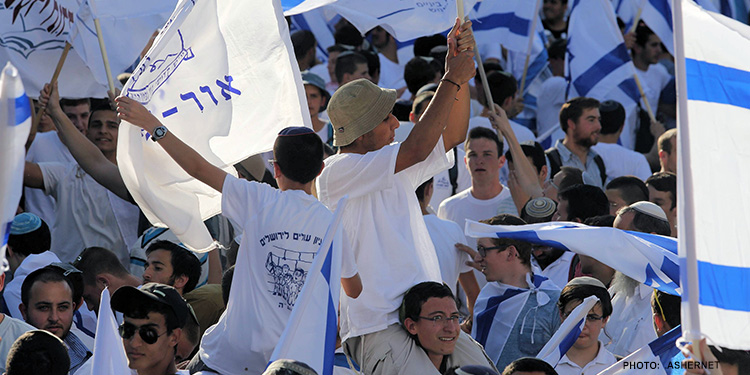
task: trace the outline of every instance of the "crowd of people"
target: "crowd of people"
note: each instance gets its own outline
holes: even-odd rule
[[[317,374],[308,364],[289,359],[268,364],[308,276],[308,271],[341,198],[349,197],[335,241],[342,247],[339,325],[334,374],[561,374],[596,374],[680,325],[680,297],[652,289],[591,256],[511,238],[472,238],[463,234],[466,220],[508,226],[560,221],[677,237],[677,165],[673,64],[656,35],[643,23],[624,36],[655,119],[641,114],[633,127],[621,102],[587,97],[565,98],[563,68],[567,0],[542,1],[551,76],[543,85],[532,121],[513,121],[526,108],[516,78],[504,70],[507,57],[498,46],[476,46],[470,22],[456,22],[449,34],[419,38],[407,52],[380,26],[363,35],[344,20],[336,25],[336,44],[327,48],[327,65],[318,62],[316,36],[306,29],[291,34],[313,128],[287,127],[278,134],[271,153],[255,156],[236,165],[238,177],[216,167],[171,132],[140,103],[123,95],[109,100],[59,98],[57,84],[46,85],[37,103],[44,111],[27,144],[23,199],[10,229],[7,252],[9,272],[0,276],[0,288],[5,284],[0,322],[0,366],[8,374],[91,374],[98,311],[115,312],[129,368],[138,375],[209,374]],[[221,193],[222,214],[204,222],[220,246],[206,254],[189,251],[169,229],[152,227],[134,201],[119,172],[116,155],[120,119],[143,129],[189,174]],[[584,328],[572,347],[554,364],[535,358],[575,308],[592,295],[599,301],[586,314]],[[737,374],[750,372],[749,353],[711,347],[701,342],[701,356],[721,364],[710,373]],[[474,63],[476,49],[502,52],[484,57],[484,73]],[[489,103],[479,79],[485,74],[492,99]],[[111,295],[109,306],[101,306],[105,288]],[[542,135],[552,135],[551,147],[544,149]]]

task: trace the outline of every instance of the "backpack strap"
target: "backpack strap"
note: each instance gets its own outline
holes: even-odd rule
[[[604,187],[607,179],[606,168],[603,160],[600,155],[596,154],[594,158],[594,162],[595,162],[600,172],[600,176],[602,183],[602,187]]]
[[[458,176],[458,171],[457,148],[455,147],[453,148],[454,158],[454,166],[451,167],[448,172],[449,174],[449,179],[452,187],[452,191],[451,195],[455,195],[457,192],[458,184],[457,180]]]
[[[559,152],[560,151],[553,147],[546,150],[545,153],[549,161],[551,170],[549,175],[551,179],[553,177],[560,171],[562,164],[561,157]]]

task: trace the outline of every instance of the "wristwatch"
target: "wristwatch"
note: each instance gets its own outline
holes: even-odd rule
[[[161,125],[161,126],[156,127],[153,132],[151,139],[155,142],[162,138],[167,134],[168,130],[165,126]]]

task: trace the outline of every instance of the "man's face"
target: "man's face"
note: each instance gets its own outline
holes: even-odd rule
[[[553,216],[552,220],[555,221],[566,221],[570,220],[568,212],[568,201],[564,199],[559,199],[559,200],[556,213]]]
[[[26,322],[39,329],[45,330],[55,335],[61,339],[65,338],[69,332],[72,324],[75,305],[72,300],[72,291],[67,282],[61,281],[53,282],[35,282],[30,289],[30,294],[29,305],[25,307],[25,311],[24,318]]]
[[[308,109],[311,117],[316,117],[320,111],[320,109],[324,103],[325,99],[321,93],[320,89],[313,85],[304,85],[306,95],[307,99]]]
[[[470,139],[466,146],[466,155],[465,160],[471,176],[472,181],[499,181],[499,170],[503,165],[505,160],[504,156],[499,157],[497,144],[492,140],[485,138]]]
[[[598,345],[598,337],[601,330],[607,322],[608,318],[603,318],[603,312],[601,303],[597,302],[591,310],[589,310],[583,330],[576,341],[573,345],[576,349],[583,349],[590,348],[594,345]],[[565,305],[562,313],[561,314],[561,320],[564,321],[567,317],[582,301],[570,301]]]
[[[676,136],[670,139],[672,153],[666,153],[666,158],[660,160],[662,164],[662,168],[667,172],[677,173],[677,151]]]
[[[85,134],[86,132],[90,114],[90,107],[87,103],[83,103],[75,106],[61,106],[62,110],[75,126],[81,133]]]
[[[458,318],[459,314],[455,301],[449,297],[438,298],[433,296],[423,303],[420,314],[421,318],[416,321],[408,319],[405,325],[410,333],[417,336],[419,342],[430,358],[437,356],[442,356],[449,355],[453,353],[460,330]],[[443,318],[436,321],[432,321],[424,318],[439,317]],[[445,319],[451,317],[455,318],[451,320]]]
[[[613,227],[623,230],[628,230],[632,231],[636,229],[632,225],[635,215],[635,212],[631,211],[616,216]]]
[[[157,249],[148,254],[144,272],[143,275],[143,284],[154,282],[174,286],[173,269],[171,261],[171,252],[167,251],[168,250]]]
[[[99,282],[94,282],[96,283],[90,284],[84,283],[83,299],[88,309],[98,314],[98,310],[101,296],[101,292],[105,289],[103,284]],[[110,288],[110,293],[114,293],[113,292]]]
[[[597,144],[601,129],[599,108],[590,108],[583,110],[582,114],[576,122],[572,123],[569,122],[569,133],[572,133],[572,140],[577,144],[583,147],[587,148]]]
[[[335,72],[336,62],[337,57],[339,56],[341,52],[330,52],[328,57],[327,68],[329,74],[329,78],[330,76],[332,80],[335,80],[336,78]]]
[[[543,195],[546,197],[558,202],[559,198],[558,197],[558,188],[560,184],[565,177],[562,171],[555,174],[551,179],[546,181],[543,186],[544,186]]]
[[[654,64],[658,63],[659,57],[663,51],[662,51],[660,38],[654,34],[651,34],[643,47],[640,47],[640,59],[644,62],[648,64]]]
[[[506,252],[507,248],[505,245],[498,249],[496,244],[489,238],[479,238],[477,241],[477,249],[480,253],[485,252],[484,256],[479,255],[480,257],[479,263],[481,267],[481,272],[485,275],[487,282],[498,281],[502,282],[504,278],[508,273],[510,262],[508,261]]]
[[[545,19],[550,20],[554,20],[561,19],[564,17],[567,6],[567,4],[563,4],[561,0],[544,0],[542,10],[544,14]]]
[[[122,339],[128,361],[129,368],[136,370],[154,370],[164,372],[170,364],[175,359],[175,353],[174,348],[177,344],[181,335],[181,329],[175,329],[170,336],[167,332],[165,317],[162,313],[149,312],[146,319],[135,319],[124,315],[124,325],[130,325],[131,328],[135,327],[135,332],[132,337]],[[143,328],[153,330],[158,337],[157,341],[152,344],[145,343],[138,330]]]
[[[381,48],[385,47],[389,40],[389,35],[383,28],[378,26],[369,32],[369,34],[371,37],[373,46],[378,47],[376,48]]]
[[[116,112],[109,110],[98,110],[93,113],[91,119],[86,135],[89,140],[93,143],[104,153],[111,153],[116,152],[118,133],[120,121],[117,117]]]
[[[357,79],[363,78],[371,80],[367,64],[355,64],[356,68],[354,72],[350,74],[345,73],[341,80],[344,82],[340,82],[340,85],[343,85]]]
[[[388,117],[372,130],[364,135],[363,138],[364,145],[368,151],[373,151],[378,150],[394,141],[395,137],[395,130],[400,126],[399,122],[393,114],[389,114]]]
[[[608,199],[610,212],[610,215],[616,216],[618,210],[624,207],[628,206],[628,203],[624,201],[619,190],[615,189],[608,189],[604,192]]]
[[[649,193],[649,201],[657,205],[663,209],[668,219],[670,226],[674,226],[677,212],[676,204],[673,209],[673,200],[669,191],[662,191],[656,190],[652,185],[647,185]]]
[[[552,247],[548,246],[542,246],[532,245],[532,255],[543,269],[561,257],[565,252],[565,250],[556,249]]]

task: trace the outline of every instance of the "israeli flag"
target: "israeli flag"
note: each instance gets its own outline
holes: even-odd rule
[[[309,30],[315,35],[316,43],[316,55],[322,63],[328,62],[328,55],[327,48],[335,44],[334,31],[335,33],[335,23],[340,20],[340,16],[333,14],[324,7],[322,7],[303,13],[289,16],[290,22],[290,33],[300,30]]]
[[[347,197],[343,197],[339,201],[332,221],[325,235],[311,267],[306,280],[282,335],[271,356],[269,364],[278,359],[293,359],[309,364],[319,375],[332,375],[335,361],[336,340],[338,329],[338,315],[342,254],[342,247],[340,241],[334,241],[342,238],[342,230],[341,223]]]
[[[515,226],[489,225],[467,220],[465,230],[467,236],[475,238],[509,238],[570,251],[591,257],[607,265],[644,284],[673,295],[680,295],[679,274],[676,239],[652,234],[628,231],[606,227],[590,227],[583,224],[570,222],[555,222]]]
[[[549,68],[548,59],[548,53],[546,47],[546,38],[543,30],[534,31],[530,50],[521,52],[508,50],[508,69],[517,80],[520,86],[523,76],[526,55],[528,52],[530,56],[523,93],[519,93],[516,95],[522,95],[524,100],[524,110],[516,116],[513,120],[533,130],[536,126],[537,97],[541,94],[542,86],[545,80],[552,77],[552,73]]]
[[[750,238],[750,220],[745,213],[750,207],[750,201],[743,199],[747,194],[746,183],[750,178],[746,166],[750,159],[737,142],[750,136],[750,69],[750,27],[716,13],[706,11],[689,1],[681,1],[682,14],[676,13],[675,19],[681,21],[683,33],[675,29],[678,97],[686,98],[679,102],[678,143],[678,190],[684,193],[678,197],[678,214],[681,270],[686,270],[682,277],[688,292],[683,296],[682,315],[683,329],[686,334],[697,331],[695,320],[699,321],[699,329],[717,345],[740,350],[750,350],[750,293],[750,257],[745,249]],[[694,303],[687,304],[690,298],[695,298]]]
[[[577,306],[563,322],[555,333],[536,356],[541,359],[555,367],[580,336],[586,322],[586,318],[589,312],[599,300],[596,296],[589,296],[583,300],[581,304]]]
[[[609,0],[579,0],[574,3],[569,20],[568,39],[566,58],[566,78],[568,82],[568,98],[582,97],[590,97],[600,100],[616,100],[624,106],[626,111],[626,124],[620,139],[623,146],[633,149],[635,142],[635,115],[640,96],[634,77],[636,72],[616,21],[614,10]]]
[[[637,350],[598,374],[599,375],[638,375],[647,373],[657,375],[675,375],[684,374],[685,372],[681,365],[681,361],[685,358],[676,345],[676,341],[682,334],[680,325],[661,336],[647,345]]]
[[[533,23],[536,17],[536,26],[541,27],[538,14],[540,0],[507,0],[503,1],[493,0],[485,0],[476,4],[470,17],[473,23],[472,27],[477,44],[486,44],[501,43],[506,49],[524,54],[528,52],[529,37],[532,32]]]
[[[31,127],[31,103],[25,92],[19,71],[8,61],[0,74],[0,252],[2,271],[8,270],[8,266],[5,254],[10,228],[18,207],[22,193],[25,155],[25,146]]]

